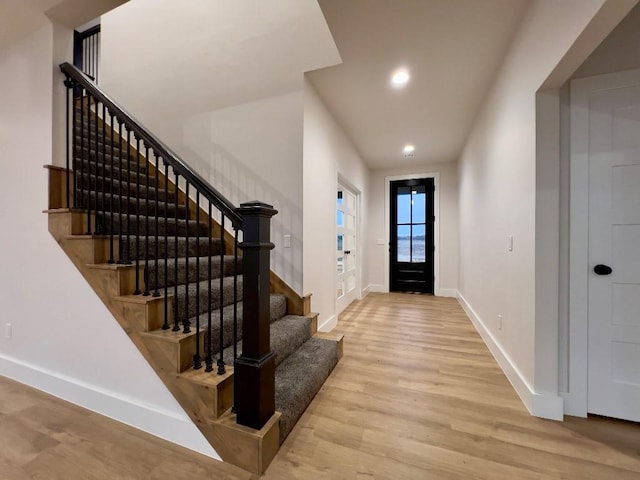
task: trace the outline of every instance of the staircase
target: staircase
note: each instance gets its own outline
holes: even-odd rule
[[[68,164],[66,168],[49,166],[49,230],[200,430],[223,459],[257,474],[263,473],[280,446],[342,356],[342,336],[316,332],[317,314],[309,312],[310,297],[301,298],[268,269],[268,218],[276,212],[269,206],[254,202],[235,208],[114,102],[74,66],[62,64],[68,91]]]

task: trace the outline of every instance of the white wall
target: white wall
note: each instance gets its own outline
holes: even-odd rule
[[[336,300],[336,265],[335,261],[336,241],[336,201],[338,178],[347,183],[360,194],[360,251],[363,251],[363,238],[368,230],[367,224],[372,220],[368,207],[369,188],[369,171],[349,138],[324,105],[311,83],[305,78],[304,91],[304,104],[303,223],[303,233],[304,241],[303,262],[304,278],[303,289],[305,293],[312,293],[312,310],[320,313],[318,324],[325,330],[331,329],[337,323]],[[369,259],[365,253],[364,258],[361,257],[361,290],[367,278]]]
[[[279,212],[272,222],[271,237],[276,246],[272,254],[272,269],[298,293],[303,293],[302,266],[302,226],[303,180],[302,167],[303,71],[338,63],[339,55],[317,2],[313,0],[282,0],[278,2],[264,2],[253,0],[191,0],[187,9],[182,3],[169,0],[135,0],[103,16],[101,31],[102,53],[101,86],[215,187],[237,205],[243,201],[257,200],[272,204]],[[283,248],[283,235],[291,235],[292,248]]]
[[[386,234],[385,211],[389,201],[385,192],[386,177],[421,173],[439,173],[439,238],[435,240],[439,248],[440,261],[439,276],[439,287],[446,295],[455,294],[458,284],[458,255],[459,247],[458,228],[459,224],[458,211],[458,189],[457,162],[442,162],[415,166],[373,170],[370,177],[369,214],[370,219],[368,232],[365,237],[369,271],[368,285],[372,291],[384,291],[385,279],[385,259],[388,255],[389,238]],[[384,245],[376,244],[379,239],[384,240]]]
[[[47,207],[47,171],[41,167],[52,162],[54,99],[53,82],[63,82],[55,64],[54,27],[48,20],[45,26],[0,49],[0,105],[0,164],[4,181],[0,193],[0,222],[3,226],[0,248],[4,253],[0,278],[0,303],[2,307],[2,330],[7,322],[13,326],[13,338],[0,337],[0,373],[92,410],[211,456],[215,453],[87,283],[48,232],[47,216],[41,212]]]
[[[545,154],[550,150],[549,138],[536,138],[536,93],[550,76],[575,69],[579,63],[573,63],[586,47],[593,49],[597,44],[583,46],[586,31],[593,37],[598,32],[591,22],[605,3],[616,6],[616,2],[574,0],[559,2],[540,0],[531,3],[482,109],[475,122],[459,163],[460,203],[460,266],[459,289],[462,302],[494,354],[526,405],[534,414],[556,418],[562,417],[562,402],[558,395],[558,318],[557,307],[551,311],[536,311],[536,306],[549,305],[542,300],[558,303],[557,292],[536,291],[545,285],[544,276],[557,280],[558,268],[546,270],[535,267],[549,255],[557,259],[558,240],[549,245],[549,235],[544,235],[548,226],[557,230],[558,190],[559,173],[545,169],[559,170],[558,161]],[[509,253],[506,248],[508,235],[514,235],[514,249]],[[630,9],[633,2],[617,2],[619,10]],[[559,129],[559,121],[555,117],[552,128]],[[497,316],[504,316],[501,330]],[[543,103],[551,99],[537,99]],[[553,163],[545,165],[545,158]],[[559,110],[557,98],[555,108]]]
[[[271,255],[271,268],[297,292],[302,293],[302,184],[303,102],[301,90],[196,115],[182,119],[182,139],[180,150],[190,165],[236,206],[251,200],[258,200],[274,206],[278,211],[271,224],[271,240],[276,246]],[[291,236],[291,248],[284,248],[284,235]]]

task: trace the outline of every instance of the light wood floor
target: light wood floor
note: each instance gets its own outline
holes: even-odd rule
[[[640,425],[601,418],[580,419],[567,417],[565,422],[546,421],[530,416],[455,299],[405,294],[371,294],[362,301],[354,303],[339,319],[337,330],[345,334],[343,358],[286,441],[265,475],[269,479],[507,479],[511,480],[528,479],[640,479]]]
[[[340,318],[337,330],[345,334],[344,357],[285,442],[266,474],[266,479],[397,479],[510,479],[631,479],[640,480],[640,425],[598,418],[578,419],[568,417],[563,423],[531,418],[455,300],[405,294],[371,294],[364,300],[353,304]],[[0,377],[0,480],[181,479],[205,478],[226,479],[248,479],[252,476],[232,466],[215,461],[24,386]]]
[[[163,440],[8,379],[0,375],[0,480],[170,480],[191,479],[249,480],[255,477],[233,465],[225,464]]]

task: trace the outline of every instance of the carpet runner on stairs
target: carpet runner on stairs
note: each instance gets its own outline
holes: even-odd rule
[[[155,187],[156,177],[145,177],[154,168],[146,164],[137,164],[139,156],[130,150],[129,144],[111,139],[111,133],[107,131],[106,143],[102,129],[92,130],[88,139],[86,118],[82,134],[77,121],[75,142],[76,197],[81,207],[97,211],[95,218],[100,233],[119,235],[119,259],[142,260],[147,291],[164,291],[165,285],[174,296],[178,323],[187,322],[193,329],[199,323],[206,344],[211,346],[211,354],[217,358],[220,348],[220,327],[222,331],[223,358],[226,364],[233,365],[234,356],[233,335],[235,314],[238,343],[235,350],[239,356],[242,351],[242,262],[231,255],[223,255],[220,238],[209,239],[209,224],[188,219],[186,204],[177,202],[174,188]],[[276,357],[276,410],[280,412],[280,439],[282,443],[335,366],[338,358],[337,346],[334,341],[312,337],[310,317],[287,315],[286,297],[272,293],[270,302],[271,328],[271,348]],[[212,322],[210,339],[206,327],[210,317]],[[222,290],[219,281],[222,274]],[[233,275],[238,275],[236,284]],[[213,281],[209,282],[209,272]]]

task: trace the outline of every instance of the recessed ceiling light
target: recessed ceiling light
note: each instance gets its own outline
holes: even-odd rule
[[[412,157],[414,153],[415,149],[414,145],[408,144],[406,145],[405,145],[403,149],[403,153],[405,157]]]
[[[410,78],[409,72],[405,69],[400,69],[395,71],[392,75],[391,80],[391,85],[396,88],[401,88],[405,86],[408,82]]]

